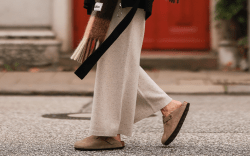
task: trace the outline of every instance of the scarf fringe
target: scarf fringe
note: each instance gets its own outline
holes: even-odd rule
[[[82,63],[97,49],[100,45],[101,44],[99,39],[91,38],[87,39],[89,38],[83,37],[82,41],[80,43],[70,58],[77,61],[77,62]],[[94,43],[94,48],[92,48],[92,46]]]
[[[93,10],[90,17],[82,39],[78,46],[70,58],[82,64],[104,41],[105,35],[107,35],[107,33],[113,14],[115,10],[115,6],[117,5],[118,1],[116,0],[101,0],[99,1],[105,4],[109,4],[104,6],[102,12],[94,11]],[[93,46],[94,43],[94,48]]]

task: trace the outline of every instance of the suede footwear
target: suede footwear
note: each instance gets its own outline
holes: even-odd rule
[[[164,133],[161,140],[162,144],[167,145],[171,143],[175,138],[180,130],[182,126],[187,114],[189,110],[190,103],[184,101],[181,106],[169,114],[167,117],[163,115],[162,118],[163,116]]]
[[[75,150],[79,150],[83,151],[88,150],[86,151],[101,150],[106,150],[121,149],[125,147],[124,144],[124,143],[122,140],[121,142],[111,137],[104,137],[96,136],[92,135],[82,140],[76,142],[74,145]]]

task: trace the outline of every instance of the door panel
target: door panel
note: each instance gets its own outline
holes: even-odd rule
[[[144,40],[142,49],[168,50],[187,50],[196,49],[194,50],[203,49],[210,49],[209,28],[209,0],[180,0],[179,4],[175,3],[171,3],[166,0],[153,1],[153,9],[152,14],[146,22],[146,27]]]

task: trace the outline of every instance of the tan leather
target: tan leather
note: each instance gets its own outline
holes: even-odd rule
[[[75,148],[78,149],[86,150],[91,149],[110,149],[123,148],[122,142],[119,141],[111,137],[101,137],[92,135],[82,140],[76,142],[74,145]]]
[[[165,143],[169,138],[175,130],[181,118],[188,103],[189,102],[184,101],[181,106],[181,107],[178,108],[172,112],[166,117],[167,116],[162,116],[163,118],[164,129],[164,133],[161,140],[162,144],[166,144]]]

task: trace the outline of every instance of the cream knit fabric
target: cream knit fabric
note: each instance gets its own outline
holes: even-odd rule
[[[91,120],[89,132],[89,135],[104,136],[117,136],[117,134],[122,134],[128,136],[132,136],[133,124],[157,112],[173,100],[156,84],[140,66],[140,57],[142,45],[144,37],[145,25],[145,11],[139,7],[133,19],[129,25],[114,43],[104,54],[97,63],[96,75],[93,100]],[[120,0],[113,15],[107,35],[106,39],[118,24],[126,15],[132,7],[122,8],[122,15],[119,11],[119,6]],[[121,17],[116,17],[118,12]]]

